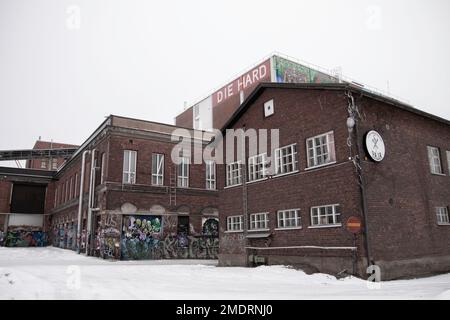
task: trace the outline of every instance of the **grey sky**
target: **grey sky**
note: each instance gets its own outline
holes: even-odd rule
[[[341,66],[344,74],[366,84],[386,90],[389,82],[390,92],[428,112],[450,119],[450,33],[450,0],[414,1],[233,1],[137,1],[89,0],[85,1],[43,0],[0,0],[0,149],[31,148],[37,138],[79,144],[101,123],[106,115],[115,114],[169,123],[183,110],[183,101],[194,102],[272,52],[278,51],[329,69]],[[79,8],[81,18],[79,26],[73,18]]]

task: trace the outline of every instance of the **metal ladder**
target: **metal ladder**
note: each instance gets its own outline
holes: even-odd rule
[[[176,200],[177,180],[177,168],[176,166],[172,166],[170,170],[170,176],[169,195],[169,199],[170,205],[175,206],[176,206]]]

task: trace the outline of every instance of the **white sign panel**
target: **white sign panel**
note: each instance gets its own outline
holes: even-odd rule
[[[365,140],[365,145],[369,155],[374,161],[379,162],[383,160],[384,159],[386,150],[385,149],[385,145],[383,140],[381,136],[377,131],[373,130],[372,130],[367,133]]]

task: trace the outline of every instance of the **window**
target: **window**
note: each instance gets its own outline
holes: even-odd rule
[[[256,213],[250,215],[250,230],[261,230],[268,229],[268,222],[269,214],[267,213]]]
[[[64,202],[67,202],[69,199],[69,180],[66,180],[65,185],[65,198]]]
[[[264,116],[267,117],[273,115],[274,111],[274,103],[273,99],[270,100],[264,103]]]
[[[181,161],[178,167],[178,187],[188,187],[189,185],[189,158],[187,157],[181,157],[180,159]]]
[[[287,146],[281,148],[275,149],[275,158],[276,174],[282,174],[289,173],[295,171],[297,167],[296,156],[296,143],[291,145]]]
[[[79,193],[78,188],[78,173],[75,173],[75,180],[74,185],[75,183],[74,192],[74,193],[75,198],[78,194]]]
[[[201,129],[200,117],[199,106],[200,105],[195,105],[193,109],[194,121],[194,129]]]
[[[206,189],[208,189],[212,190],[216,189],[216,166],[214,161],[210,160],[206,160]]]
[[[299,211],[299,209],[292,209],[290,210],[282,210],[278,211],[277,215],[278,221],[278,228],[288,229],[289,228],[296,228],[301,227],[301,219]]]
[[[227,186],[231,186],[241,184],[242,182],[241,162],[242,161],[236,161],[238,162],[234,162],[227,165]]]
[[[335,162],[336,160],[334,142],[334,136],[333,131],[325,134],[320,135],[307,139],[306,143],[307,147],[308,167],[314,167],[323,165]]]
[[[46,160],[41,160],[41,169],[46,169],[47,165],[46,164]]]
[[[228,216],[227,219],[227,231],[242,231],[243,229],[243,216],[241,215],[237,215],[239,216]]]
[[[450,151],[446,151],[448,166],[448,171],[450,175]]]
[[[55,192],[54,206],[56,209],[56,207],[58,203],[58,188],[57,186]]]
[[[70,180],[70,186],[69,199],[72,199],[73,197],[73,177],[71,177]]]
[[[189,233],[189,216],[178,216],[177,232],[180,236],[181,234],[188,235]]]
[[[443,174],[442,169],[440,155],[439,149],[435,147],[427,146],[428,152],[428,156],[430,167],[431,173],[434,174]]]
[[[267,157],[265,153],[263,154],[257,155],[249,158],[248,168],[249,172],[249,181],[253,181],[257,180],[262,179],[266,176],[266,169]]]
[[[54,158],[52,160],[52,168],[53,170],[57,170],[58,166],[58,159]]]
[[[163,185],[164,183],[164,154],[154,153],[152,155],[152,184],[155,185]]]
[[[340,205],[336,204],[337,205],[330,205],[314,207],[311,208],[311,226],[340,226],[340,216],[341,210]]]
[[[436,210],[437,219],[437,223],[440,225],[443,225],[450,224],[449,218],[448,209],[447,207],[437,207]]]
[[[136,165],[137,151],[125,150],[124,150],[123,171],[123,183],[129,184],[133,184],[136,183]]]
[[[106,154],[104,153],[102,153],[101,160],[101,169],[100,184],[103,184],[105,181],[106,167]]]

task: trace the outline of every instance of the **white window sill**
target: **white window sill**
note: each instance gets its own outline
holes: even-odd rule
[[[450,223],[437,223],[438,226],[450,226]]]
[[[238,184],[225,186],[224,189],[227,189],[240,186],[243,184],[241,183]]]
[[[299,230],[303,228],[301,227],[288,227],[284,228],[276,228],[273,230],[280,231],[295,230]]]
[[[265,177],[263,178],[262,178],[255,180],[248,181],[247,184],[250,184],[266,180],[269,178]]]
[[[284,176],[292,174],[297,173],[300,171],[298,170],[294,170],[294,171],[283,173],[278,174],[274,175],[273,174],[273,178],[281,177]]]
[[[443,173],[435,173],[431,172],[432,175],[441,176],[447,176]]]
[[[270,230],[269,228],[266,228],[262,229],[249,229],[248,232],[257,232],[266,231],[270,231]]]
[[[323,164],[310,167],[305,168],[305,171],[311,170],[315,169],[320,168],[334,164],[336,164],[336,161],[331,161],[333,162],[330,162]]]
[[[228,231],[224,231],[224,233],[241,233],[244,231],[242,230],[226,230]]]
[[[334,224],[322,225],[308,226],[309,229],[322,228],[327,228],[340,227],[343,225],[340,223],[338,224]]]

